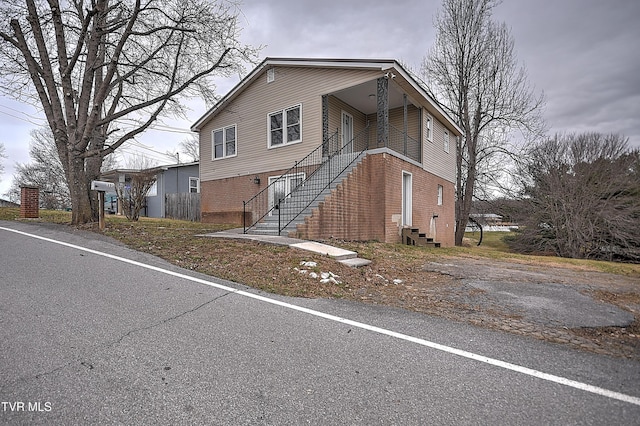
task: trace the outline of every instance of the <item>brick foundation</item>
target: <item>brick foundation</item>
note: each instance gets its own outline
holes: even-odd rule
[[[21,186],[21,193],[20,216],[22,218],[39,218],[39,188],[31,186]]]
[[[308,239],[374,240],[395,243],[402,241],[402,178],[403,172],[411,173],[413,190],[412,227],[418,228],[443,246],[453,246],[455,217],[454,198],[454,184],[423,170],[422,168],[388,153],[381,153],[367,156],[359,166],[332,193],[297,230],[297,237]],[[443,204],[438,206],[438,185],[443,186]]]
[[[302,224],[298,226],[295,236],[306,239],[319,240],[339,239],[343,240],[364,241],[372,240],[393,243],[402,242],[402,172],[412,173],[412,227],[416,228],[445,247],[454,245],[455,207],[454,184],[427,172],[421,167],[387,152],[367,155],[362,162]],[[235,224],[242,227],[243,202],[268,185],[268,176],[275,176],[286,171],[274,172],[201,182],[202,222]],[[443,204],[438,206],[438,185],[443,186]],[[253,183],[256,176],[260,179],[260,184]]]

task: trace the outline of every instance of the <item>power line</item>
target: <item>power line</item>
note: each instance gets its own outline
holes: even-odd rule
[[[4,106],[5,105],[0,105],[0,107],[8,108],[8,109],[19,112],[24,115],[28,117],[29,118],[24,118],[10,113],[5,111],[0,110],[0,113],[17,119],[23,121],[27,122],[36,126],[42,126],[46,121],[43,119],[31,116],[18,110]],[[39,123],[30,120],[41,120],[41,122]]]
[[[31,115],[12,107],[0,104],[0,108],[4,108],[18,113],[28,118],[25,118],[8,112],[0,110],[0,113],[29,123],[38,126],[46,124],[47,120],[44,118]],[[194,133],[188,128],[184,128],[166,125],[167,124],[151,124],[148,129],[171,133],[184,134],[188,135]],[[113,122],[128,125],[134,125],[139,124],[132,119],[128,119],[134,122],[132,123],[127,123],[127,119],[120,119]],[[38,121],[36,123],[32,120]]]

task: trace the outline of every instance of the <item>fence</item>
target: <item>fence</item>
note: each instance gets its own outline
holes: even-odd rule
[[[172,193],[165,195],[165,217],[175,219],[195,221],[200,221],[201,217],[200,212],[200,193]]]

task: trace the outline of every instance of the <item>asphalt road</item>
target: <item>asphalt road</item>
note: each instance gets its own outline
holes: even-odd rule
[[[91,424],[216,425],[347,424],[351,425],[500,424],[640,424],[640,363],[576,351],[565,347],[399,310],[334,300],[293,299],[265,294],[236,284],[182,270],[153,257],[127,249],[98,236],[52,226],[0,220],[0,424]]]

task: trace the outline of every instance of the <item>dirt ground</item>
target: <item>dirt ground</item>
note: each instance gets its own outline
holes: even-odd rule
[[[506,331],[579,347],[590,351],[640,360],[640,283],[637,278],[560,266],[553,267],[522,263],[513,260],[505,261],[482,258],[465,258],[455,257],[439,262],[430,262],[425,265],[425,271],[442,273],[451,276],[456,283],[441,290],[443,297],[458,307],[452,311],[459,319],[476,324]],[[542,308],[535,305],[541,300],[547,305]],[[605,313],[602,317],[598,315],[598,309]],[[514,299],[514,294],[521,296]]]
[[[532,262],[457,255],[450,256],[400,245],[344,243],[344,247],[355,251],[374,261],[366,267],[351,268],[325,257],[298,250],[245,241],[223,240],[205,242],[210,254],[191,265],[193,269],[247,284],[260,289],[291,296],[341,298],[373,304],[392,306],[567,345],[598,353],[640,360],[640,285],[638,278],[592,271],[575,266],[561,265],[551,267],[547,264],[539,265]],[[552,290],[552,294],[536,296],[524,294],[517,299],[520,303],[505,303],[505,294],[526,289],[534,294],[543,290]],[[591,311],[596,308],[605,310],[604,324],[609,321],[611,306],[619,313],[613,316],[619,323],[602,326],[603,317],[591,324]],[[212,243],[238,255],[235,260],[214,252]],[[553,305],[550,309],[530,310],[528,305],[541,301]],[[184,262],[194,262],[193,253],[184,256]],[[573,316],[567,316],[572,304]]]

